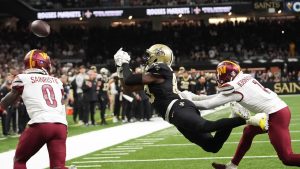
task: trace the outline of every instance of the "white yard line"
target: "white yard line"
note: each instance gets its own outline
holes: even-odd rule
[[[118,147],[120,148],[117,147],[115,148],[109,149],[112,150],[139,150],[144,148],[142,147],[128,147],[130,148],[126,147],[128,148],[124,147]]]
[[[157,131],[173,126],[159,118],[153,118],[153,120],[148,122],[140,122],[130,123],[97,131],[90,132],[72,137],[68,137],[67,142],[67,155],[66,159],[68,160],[88,154],[93,152],[99,150],[119,144],[129,140],[144,136]],[[31,169],[39,169],[49,167],[49,158],[46,146],[44,146],[39,152],[28,161],[27,167]],[[13,159],[15,150],[11,150],[11,151],[0,153],[0,169],[8,169],[13,168]]]
[[[181,144],[162,144],[148,145],[144,145],[144,147],[164,147],[179,146],[195,146],[195,144],[189,143],[185,143]],[[254,144],[261,143],[270,143],[270,141],[269,140],[266,140],[262,141],[255,141],[251,142]],[[225,142],[225,144],[237,144],[240,142],[231,142],[227,141],[229,142]],[[300,142],[300,140],[290,140],[293,142]]]
[[[118,156],[127,155],[130,153],[105,153],[101,154],[97,153],[98,154],[92,154],[92,156]]]
[[[243,134],[243,132],[232,132],[231,135],[239,135]],[[291,131],[289,132],[291,133],[300,133],[300,130],[293,130]]]
[[[132,152],[136,152],[136,150],[108,150],[106,151],[100,151],[103,153],[125,153]]]
[[[117,156],[115,157],[86,157],[82,159],[87,160],[88,160],[97,159],[95,160],[100,159],[118,159],[121,157]]]
[[[155,143],[151,142],[152,143],[149,142],[147,143],[137,143],[140,145],[151,145]],[[123,145],[125,145],[132,146],[138,144],[136,143],[130,143],[126,144]]]
[[[224,159],[231,159],[232,157],[233,156],[228,156],[226,157],[208,157],[190,158],[178,158],[160,159],[152,159],[134,160],[102,160],[84,161],[75,161],[71,163],[76,164],[94,163],[124,163],[141,162],[151,162],[168,161],[184,161],[201,160],[207,160]],[[269,155],[267,156],[245,156],[242,158],[246,159],[250,159],[267,158],[278,158],[278,156],[276,155]]]
[[[101,130],[90,132],[82,134],[76,136],[68,137],[67,142],[67,155],[66,160],[69,160],[75,158],[112,146],[143,136],[171,127],[172,125],[162,120],[162,118],[157,117],[148,122],[140,122],[130,123],[114,127],[108,128]],[[45,145],[41,150],[30,159],[27,164],[27,167],[31,169],[39,169],[49,167],[49,156]],[[4,168],[6,169],[13,168],[13,159],[15,150],[11,150],[0,154],[0,161],[5,161],[5,163],[0,163],[0,169]],[[202,115],[211,113],[228,107],[228,105],[217,108],[216,110],[201,111]],[[149,143],[144,143],[145,145],[154,144],[147,142]],[[166,135],[162,134],[161,136],[163,137]]]
[[[97,167],[101,167],[101,165],[80,165],[75,167],[80,168],[86,168]]]
[[[165,139],[163,138],[142,138],[140,139],[136,139],[134,140],[143,141],[160,141]]]

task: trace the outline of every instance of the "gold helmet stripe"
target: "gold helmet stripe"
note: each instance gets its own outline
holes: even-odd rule
[[[45,52],[41,52],[42,57],[45,59],[47,59],[48,56],[47,55]]]
[[[227,60],[223,61],[226,62],[228,62],[238,67],[238,68],[240,72],[240,66],[237,64],[231,61]]]
[[[30,52],[29,63],[29,67],[32,68],[32,58],[35,51],[36,50],[31,50]]]

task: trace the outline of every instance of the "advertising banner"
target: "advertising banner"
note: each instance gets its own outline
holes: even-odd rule
[[[288,82],[274,83],[276,82],[262,83],[262,85],[267,88],[268,88],[278,94],[285,94],[283,95],[292,94],[300,94],[300,82],[294,81],[296,82]]]
[[[232,4],[228,3],[230,4],[212,6],[208,5],[198,6],[181,6],[173,7],[169,6],[157,7],[138,7],[111,9],[107,8],[103,9],[88,9],[84,8],[80,9],[72,10],[71,9],[58,11],[51,10],[47,11],[37,11],[37,19],[45,19],[43,20],[52,19],[65,19],[80,18],[80,17],[89,19],[90,18],[126,18],[131,15],[136,18],[150,17],[155,16],[160,16],[185,15],[203,15],[220,14],[224,13],[225,14],[230,12],[237,13],[246,13],[251,11],[252,9],[251,3],[236,4]]]
[[[300,13],[300,0],[296,1],[285,1],[284,4],[284,10],[285,12]]]

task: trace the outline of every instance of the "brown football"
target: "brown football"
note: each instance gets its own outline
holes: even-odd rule
[[[41,37],[47,37],[50,33],[50,26],[47,22],[40,20],[36,20],[32,22],[30,26],[30,29],[36,36]]]

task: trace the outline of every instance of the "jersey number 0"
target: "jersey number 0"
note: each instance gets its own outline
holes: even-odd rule
[[[44,84],[42,87],[42,89],[43,97],[46,102],[46,103],[49,107],[56,108],[57,106],[57,102],[55,98],[55,94],[53,89],[51,85],[47,84]]]

